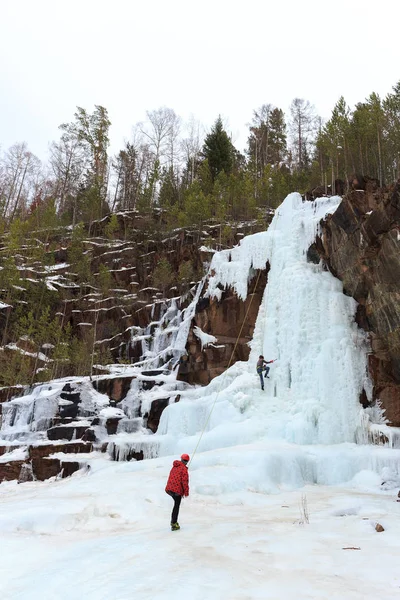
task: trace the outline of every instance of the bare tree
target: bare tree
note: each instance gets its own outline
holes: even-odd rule
[[[249,149],[249,154],[254,158],[255,169],[256,173],[262,173],[268,161],[269,148],[270,120],[271,113],[273,108],[271,104],[264,104],[258,109],[253,111],[253,117],[251,125],[249,126],[250,132],[250,136],[248,141]]]
[[[81,145],[84,150],[85,163],[84,184],[80,186],[80,201],[77,196],[74,214],[78,203],[81,202],[81,209],[91,224],[96,218],[100,218],[110,209],[106,202],[108,193],[108,170],[109,164],[107,151],[109,144],[109,130],[111,123],[108,117],[107,109],[99,105],[95,105],[95,110],[90,114],[83,108],[78,106],[72,122],[63,124],[60,127],[69,140]]]
[[[139,199],[151,180],[151,176],[154,171],[154,154],[150,149],[147,136],[142,133],[143,125],[139,123],[134,126],[132,133],[131,140],[125,142],[123,149],[113,158],[112,165],[112,211],[116,208],[123,210],[135,210]]]
[[[40,170],[41,166],[40,160],[28,150],[27,144],[24,142],[15,144],[9,148],[2,161],[2,170],[3,174],[2,193],[4,200],[3,213],[3,217],[8,218],[11,222],[14,218],[18,210],[27,206],[32,198],[32,192],[34,188],[30,185]]]
[[[176,141],[179,134],[180,123],[180,119],[172,109],[165,107],[146,112],[148,121],[144,126],[142,125],[140,130],[144,137],[147,138],[149,148],[153,156],[153,172],[150,179],[150,197],[152,205],[155,200],[157,192],[157,185],[160,178],[160,168],[163,159],[169,160],[172,165],[177,147]]]
[[[167,164],[174,172],[177,170],[179,162],[181,155],[181,146],[178,141],[181,130],[181,117],[177,116],[173,110],[170,116],[171,120],[167,138],[166,150]]]
[[[174,125],[178,117],[172,109],[165,107],[146,112],[148,121],[147,126],[141,129],[142,134],[147,137],[152,151],[155,157],[155,160],[159,160],[166,152]]]
[[[58,142],[53,142],[50,146],[50,165],[55,181],[55,196],[58,207],[61,213],[66,210],[66,198],[76,198],[79,186],[82,181],[83,174],[86,167],[85,153],[81,142],[77,137],[66,132],[65,131]]]
[[[292,138],[293,153],[296,160],[297,169],[302,170],[308,167],[310,162],[311,148],[313,144],[318,124],[317,117],[314,106],[308,101],[299,98],[295,98],[290,107],[291,118],[290,127]]]
[[[197,121],[192,115],[186,125],[187,138],[186,136],[181,142],[181,146],[184,158],[186,168],[188,172],[188,183],[192,183],[196,174],[196,170],[204,138],[204,132],[198,120]]]

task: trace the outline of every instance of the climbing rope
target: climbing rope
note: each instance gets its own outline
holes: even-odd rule
[[[238,335],[228,363],[228,365],[224,374],[225,376],[231,365],[233,358],[235,352],[245,324],[254,296],[261,274],[262,270],[260,269],[257,277],[256,282],[251,295],[250,301],[248,306]],[[202,430],[199,437],[198,441],[192,454],[189,462],[187,466],[189,468],[193,460],[202,439],[204,433],[209,422],[217,401],[221,390],[222,390],[224,380],[222,380],[221,385],[216,395],[215,399],[209,412],[206,421]],[[279,215],[280,213],[276,212],[276,216],[277,216],[274,228],[275,231]],[[267,295],[268,293],[268,285],[267,283]]]

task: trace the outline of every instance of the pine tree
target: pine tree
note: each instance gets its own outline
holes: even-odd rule
[[[63,124],[59,127],[69,139],[74,140],[84,149],[86,165],[85,183],[81,187],[81,197],[83,204],[83,210],[81,214],[84,218],[91,221],[97,218],[101,218],[105,212],[109,211],[106,201],[107,192],[108,158],[107,151],[109,143],[109,130],[111,123],[108,117],[107,109],[96,104],[94,112],[90,114],[83,108],[78,106],[75,115],[75,121],[68,124]],[[74,225],[79,215],[74,215]]]
[[[172,167],[168,168],[169,169],[164,168],[161,177],[161,183],[158,201],[160,208],[168,208],[176,204],[179,204],[180,196],[179,191],[180,193],[178,182],[175,174]]]
[[[350,110],[343,97],[340,97],[334,108],[330,120],[320,130],[317,137],[316,148],[320,170],[320,184],[326,185],[329,180],[333,193],[335,193],[335,181],[339,178],[346,181],[349,174],[348,169],[351,162],[351,145],[350,122]]]
[[[74,227],[70,245],[68,251],[68,261],[71,265],[71,270],[78,275],[78,282],[82,285],[91,281],[91,256],[84,248],[85,233],[84,224],[81,222]]]
[[[212,214],[211,199],[211,195],[206,195],[203,191],[199,181],[195,180],[186,190],[184,196],[184,213],[186,220],[185,225],[196,225],[200,231],[206,220],[210,219]]]
[[[156,287],[160,287],[164,295],[165,295],[168,286],[172,284],[174,278],[173,271],[171,265],[167,259],[162,258],[158,263],[153,272],[153,283]]]
[[[270,153],[270,163],[276,167],[279,167],[280,163],[285,159],[287,148],[286,124],[283,110],[279,108],[274,108],[271,113],[270,118],[270,141],[269,145]]]
[[[120,151],[118,155],[114,160],[112,165],[116,173],[117,178],[115,183],[114,200],[112,204],[112,211],[116,206],[122,210],[131,210],[135,209],[141,187],[141,178],[143,174],[146,156],[142,153],[132,143],[127,142],[123,150]]]
[[[385,185],[383,180],[385,168],[384,159],[384,116],[382,102],[378,94],[374,92],[368,97],[367,104],[370,116],[371,127],[373,131],[374,144],[373,145],[374,152],[375,174],[381,185]]]
[[[97,281],[99,287],[103,295],[106,296],[108,295],[112,282],[112,276],[110,271],[108,267],[104,264],[100,264],[98,276]]]
[[[271,104],[267,104],[254,111],[252,123],[250,126],[250,135],[248,139],[248,147],[247,152],[249,159],[248,169],[253,173],[253,184],[252,195],[260,205],[268,204],[269,200],[263,190],[263,186],[262,182],[267,165],[271,165],[276,169],[280,168],[282,162],[286,155],[286,127],[283,110],[277,108],[273,108]]]
[[[228,174],[231,172],[234,160],[234,148],[225,129],[224,129],[221,117],[219,116],[216,121],[210,132],[205,139],[202,151],[203,157],[208,160],[208,163],[213,181],[215,180],[219,173],[223,171]]]
[[[108,222],[106,226],[105,227],[105,234],[108,239],[113,239],[114,235],[117,231],[119,226],[118,221],[117,215],[114,213],[112,213]]]
[[[186,293],[188,291],[193,280],[197,278],[197,274],[195,270],[191,261],[185,261],[180,264],[178,274],[178,281],[180,285],[182,293]]]

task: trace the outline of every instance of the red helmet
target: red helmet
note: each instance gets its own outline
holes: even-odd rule
[[[189,462],[190,460],[190,458],[188,454],[182,454],[181,456],[181,460],[184,461]]]

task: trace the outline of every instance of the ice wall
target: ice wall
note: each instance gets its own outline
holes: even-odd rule
[[[337,208],[340,198],[321,199],[313,203],[303,202],[298,194],[291,194],[278,210],[270,229],[265,235],[271,267],[263,304],[256,325],[250,360],[254,364],[260,351],[268,359],[277,358],[269,393],[282,400],[291,416],[286,425],[285,438],[298,443],[335,443],[355,440],[360,426],[360,411],[359,396],[364,386],[367,391],[371,388],[367,376],[367,358],[368,346],[366,337],[354,321],[356,302],[343,294],[342,283],[320,265],[307,262],[307,250],[315,239],[319,221]]]
[[[2,418],[0,432],[0,440],[12,441],[17,440],[39,439],[45,436],[46,429],[51,426],[51,423],[58,410],[57,394],[59,394],[59,386],[54,386],[47,384],[40,384],[31,393],[2,404]]]
[[[145,369],[152,369],[165,366],[173,367],[184,352],[189,331],[192,319],[194,315],[196,306],[202,290],[204,281],[201,281],[197,288],[190,290],[189,294],[194,294],[186,308],[181,308],[181,298],[174,298],[164,301],[160,313],[160,317],[158,321],[152,321],[148,326],[141,328],[136,326],[131,328],[132,334],[130,344],[133,345],[140,341],[142,344],[142,354],[141,361],[135,366],[141,366]]]
[[[317,235],[320,220],[335,211],[340,202],[340,197],[325,198],[312,202],[303,202],[300,194],[289,195],[278,209],[268,230],[245,238],[235,249],[216,253],[210,266],[208,296],[220,297],[219,283],[233,287],[241,298],[246,298],[248,282],[254,274],[254,269],[264,269],[268,260],[270,267],[268,282],[256,324],[249,362],[236,364],[205,388],[182,392],[179,404],[167,407],[162,416],[157,436],[161,454],[195,447],[201,431],[206,427],[199,449],[206,450],[263,440],[279,440],[300,444],[334,444],[365,440],[364,431],[367,422],[358,398],[363,388],[369,393],[370,385],[367,375],[367,361],[368,345],[366,337],[353,320],[357,306],[354,300],[344,295],[341,282],[322,267],[307,261],[307,251]],[[273,365],[263,393],[254,367],[259,354],[263,354],[267,360],[277,359]]]
[[[67,380],[80,395],[78,419],[84,419],[88,416],[94,416],[109,404],[109,398],[95,390],[88,378],[70,378],[68,379],[54,380],[48,383],[39,384],[31,389],[26,388],[26,394],[22,396],[3,403],[2,408],[2,415],[0,431],[0,445],[4,442],[22,442],[32,443],[42,440],[47,440],[47,429],[53,426],[54,419],[59,413],[60,406],[72,403],[60,397]]]

